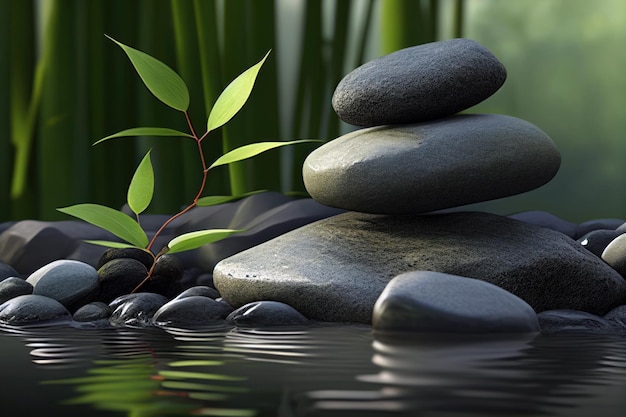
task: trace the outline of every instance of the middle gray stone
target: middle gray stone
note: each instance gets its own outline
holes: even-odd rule
[[[424,123],[399,126],[384,126],[358,130],[326,143],[311,153],[304,162],[303,178],[306,189],[315,200],[329,206],[355,211],[383,214],[413,214],[454,207],[519,194],[539,187],[553,178],[560,166],[560,153],[551,139],[535,125],[514,117],[492,114],[459,115]]]

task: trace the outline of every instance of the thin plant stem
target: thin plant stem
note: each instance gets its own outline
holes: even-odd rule
[[[206,186],[209,169],[207,167],[206,161],[202,147],[202,140],[208,135],[209,131],[205,132],[201,137],[198,136],[191,121],[188,111],[185,111],[184,114],[192,136],[196,143],[201,162],[203,175],[201,184],[197,193],[192,202],[182,210],[168,218],[155,233],[148,245],[146,248],[150,253],[157,239],[167,226],[175,220],[197,206],[197,203],[203,192]],[[145,278],[133,289],[131,293],[135,293],[151,279],[157,260],[163,255],[167,253],[168,249],[169,248],[165,247],[154,256],[154,261]]]

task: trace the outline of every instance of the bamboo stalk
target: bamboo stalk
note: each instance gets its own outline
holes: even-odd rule
[[[202,97],[203,83],[201,69],[198,63],[199,44],[197,34],[194,3],[187,0],[171,0],[172,15],[178,72],[186,83],[190,92],[190,105],[189,112],[192,122],[196,129],[203,133],[206,122],[206,114],[205,103]],[[202,167],[197,153],[197,149],[191,141],[187,141],[181,149],[182,164],[180,168],[183,180],[184,195],[193,196],[197,193],[202,175]]]
[[[464,17],[465,13],[464,8],[465,4],[464,0],[455,0],[452,19],[453,19],[453,38],[462,38],[464,31]]]
[[[182,142],[178,139],[150,137],[142,139],[138,147],[137,162],[150,147],[152,151],[152,160],[155,171],[155,195],[154,200],[149,209],[150,212],[166,213],[179,211],[181,205],[187,202],[197,191],[197,184],[190,196],[181,185],[184,181],[182,165],[185,163],[182,149],[193,146],[193,142]],[[137,44],[138,48],[160,60],[172,68],[176,68],[176,53],[171,4],[170,0],[142,0],[139,5],[139,11],[141,15]],[[170,127],[183,131],[187,130],[185,118],[181,113],[166,106],[150,94],[136,75],[135,85],[137,89],[138,105],[138,125]],[[193,159],[194,166],[197,159]]]
[[[242,72],[249,67],[246,57],[246,39],[245,32],[242,27],[247,27],[249,4],[246,0],[229,0],[224,2],[223,29],[223,35],[224,43],[222,57],[223,88]],[[222,129],[224,153],[239,146],[246,144],[246,109],[244,108],[226,125]],[[230,177],[230,187],[233,194],[242,194],[249,190],[246,178],[246,162],[237,162],[229,165],[228,169]]]
[[[11,211],[11,200],[10,196],[11,180],[11,160],[10,156],[13,152],[10,136],[10,97],[7,93],[0,95],[0,199],[6,203],[0,206],[0,222],[9,220]],[[10,0],[0,0],[0,62],[10,62],[10,19],[11,7]],[[9,65],[0,65],[0,91],[10,91],[10,76]]]
[[[76,7],[75,1],[50,0],[50,13],[43,41],[43,53],[46,70],[44,75],[39,122],[39,142],[37,147],[38,175],[39,188],[38,193],[40,204],[38,218],[46,220],[59,219],[63,216],[56,212],[56,208],[73,204],[76,200],[75,186],[89,177],[83,174],[77,178],[73,169],[75,148],[74,143],[76,121],[76,102],[77,88],[75,83],[77,72],[72,53],[75,48],[75,32],[74,28]]]
[[[258,62],[271,48],[272,52],[263,66],[248,102],[244,108],[246,112],[246,138],[250,141],[280,140],[280,130],[278,91],[278,56],[279,52],[275,38],[276,29],[275,24],[275,11],[274,0],[253,0],[248,3],[250,7],[249,13],[250,23],[247,33],[247,42],[248,48],[247,59],[248,67]],[[246,165],[247,185],[248,190],[267,189],[277,191],[281,190],[280,151],[272,151],[260,155],[248,161]]]
[[[318,0],[310,0],[306,2],[303,17],[304,34],[302,40],[301,55],[299,61],[299,71],[294,109],[291,137],[296,138],[319,138],[322,112],[321,103],[323,79],[322,40],[322,2]],[[293,149],[293,166],[291,174],[292,182],[292,191],[296,193],[305,191],[302,176],[301,163],[311,150],[312,146],[301,145]]]
[[[330,63],[329,85],[331,94],[343,76],[344,66],[347,59],[347,37],[349,24],[350,10],[353,3],[349,0],[335,2],[334,28],[332,42],[332,49]],[[327,110],[327,129],[325,137],[328,139],[336,138],[339,134],[339,119],[334,112],[329,100],[325,105]]]
[[[27,218],[35,216],[36,212],[34,175],[32,151],[35,131],[35,119],[39,104],[43,66],[39,62],[35,71],[34,7],[30,2],[20,2],[13,0],[9,0],[10,7],[9,40],[9,69],[10,85],[8,89],[10,98],[10,131],[10,137],[14,152],[11,186],[11,210],[13,218]]]
[[[98,25],[93,31],[93,49],[90,55],[90,66],[92,86],[95,90],[90,101],[90,111],[94,118],[90,140],[92,142],[114,132],[138,125],[136,105],[138,80],[126,58],[113,43],[106,39],[105,34],[133,45],[137,42],[138,3],[121,0],[99,0],[100,4],[94,7],[92,20],[102,23],[102,28]],[[93,190],[89,200],[119,209],[125,203],[126,191],[135,166],[136,158],[135,153],[136,141],[130,137],[91,147],[92,161]],[[98,111],[102,114],[102,127],[98,126]],[[101,64],[102,72],[98,71]]]
[[[205,118],[200,128],[206,128],[205,122],[209,112],[220,93],[222,85],[221,80],[220,57],[217,26],[216,0],[194,0],[194,7],[198,44],[198,59],[200,63],[203,95],[205,112]],[[212,171],[207,190],[207,194],[220,195],[225,195],[230,193],[227,167],[222,167]],[[217,156],[222,154],[223,149],[222,140],[222,133],[220,130],[213,132],[209,138],[202,143],[206,160],[214,160]]]

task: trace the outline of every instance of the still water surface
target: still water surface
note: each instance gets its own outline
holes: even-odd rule
[[[411,340],[380,338],[367,327],[338,326],[273,330],[246,330],[218,327],[194,331],[151,329],[77,329],[62,327],[0,330],[0,406],[3,416],[95,417],[104,416],[153,417],[186,416],[486,416],[626,416],[626,338],[584,335],[530,336],[506,339],[419,337]]]

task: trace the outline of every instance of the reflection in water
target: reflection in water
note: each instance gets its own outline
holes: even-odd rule
[[[621,389],[626,382],[626,339],[592,336],[529,336],[504,339],[425,336],[412,339],[400,339],[373,335],[368,327],[326,327],[279,329],[237,329],[220,325],[195,331],[175,329],[79,329],[63,328],[5,329],[0,335],[0,349],[8,336],[19,339],[27,349],[35,369],[58,370],[63,376],[54,378],[24,369],[29,378],[41,381],[41,392],[29,393],[45,402],[50,387],[65,387],[69,389],[63,396],[51,399],[59,405],[50,409],[49,415],[75,415],[144,417],[197,415],[214,416],[464,416],[513,415],[536,416],[582,416],[595,413],[599,403],[603,407],[601,415],[621,416],[626,406]]]

